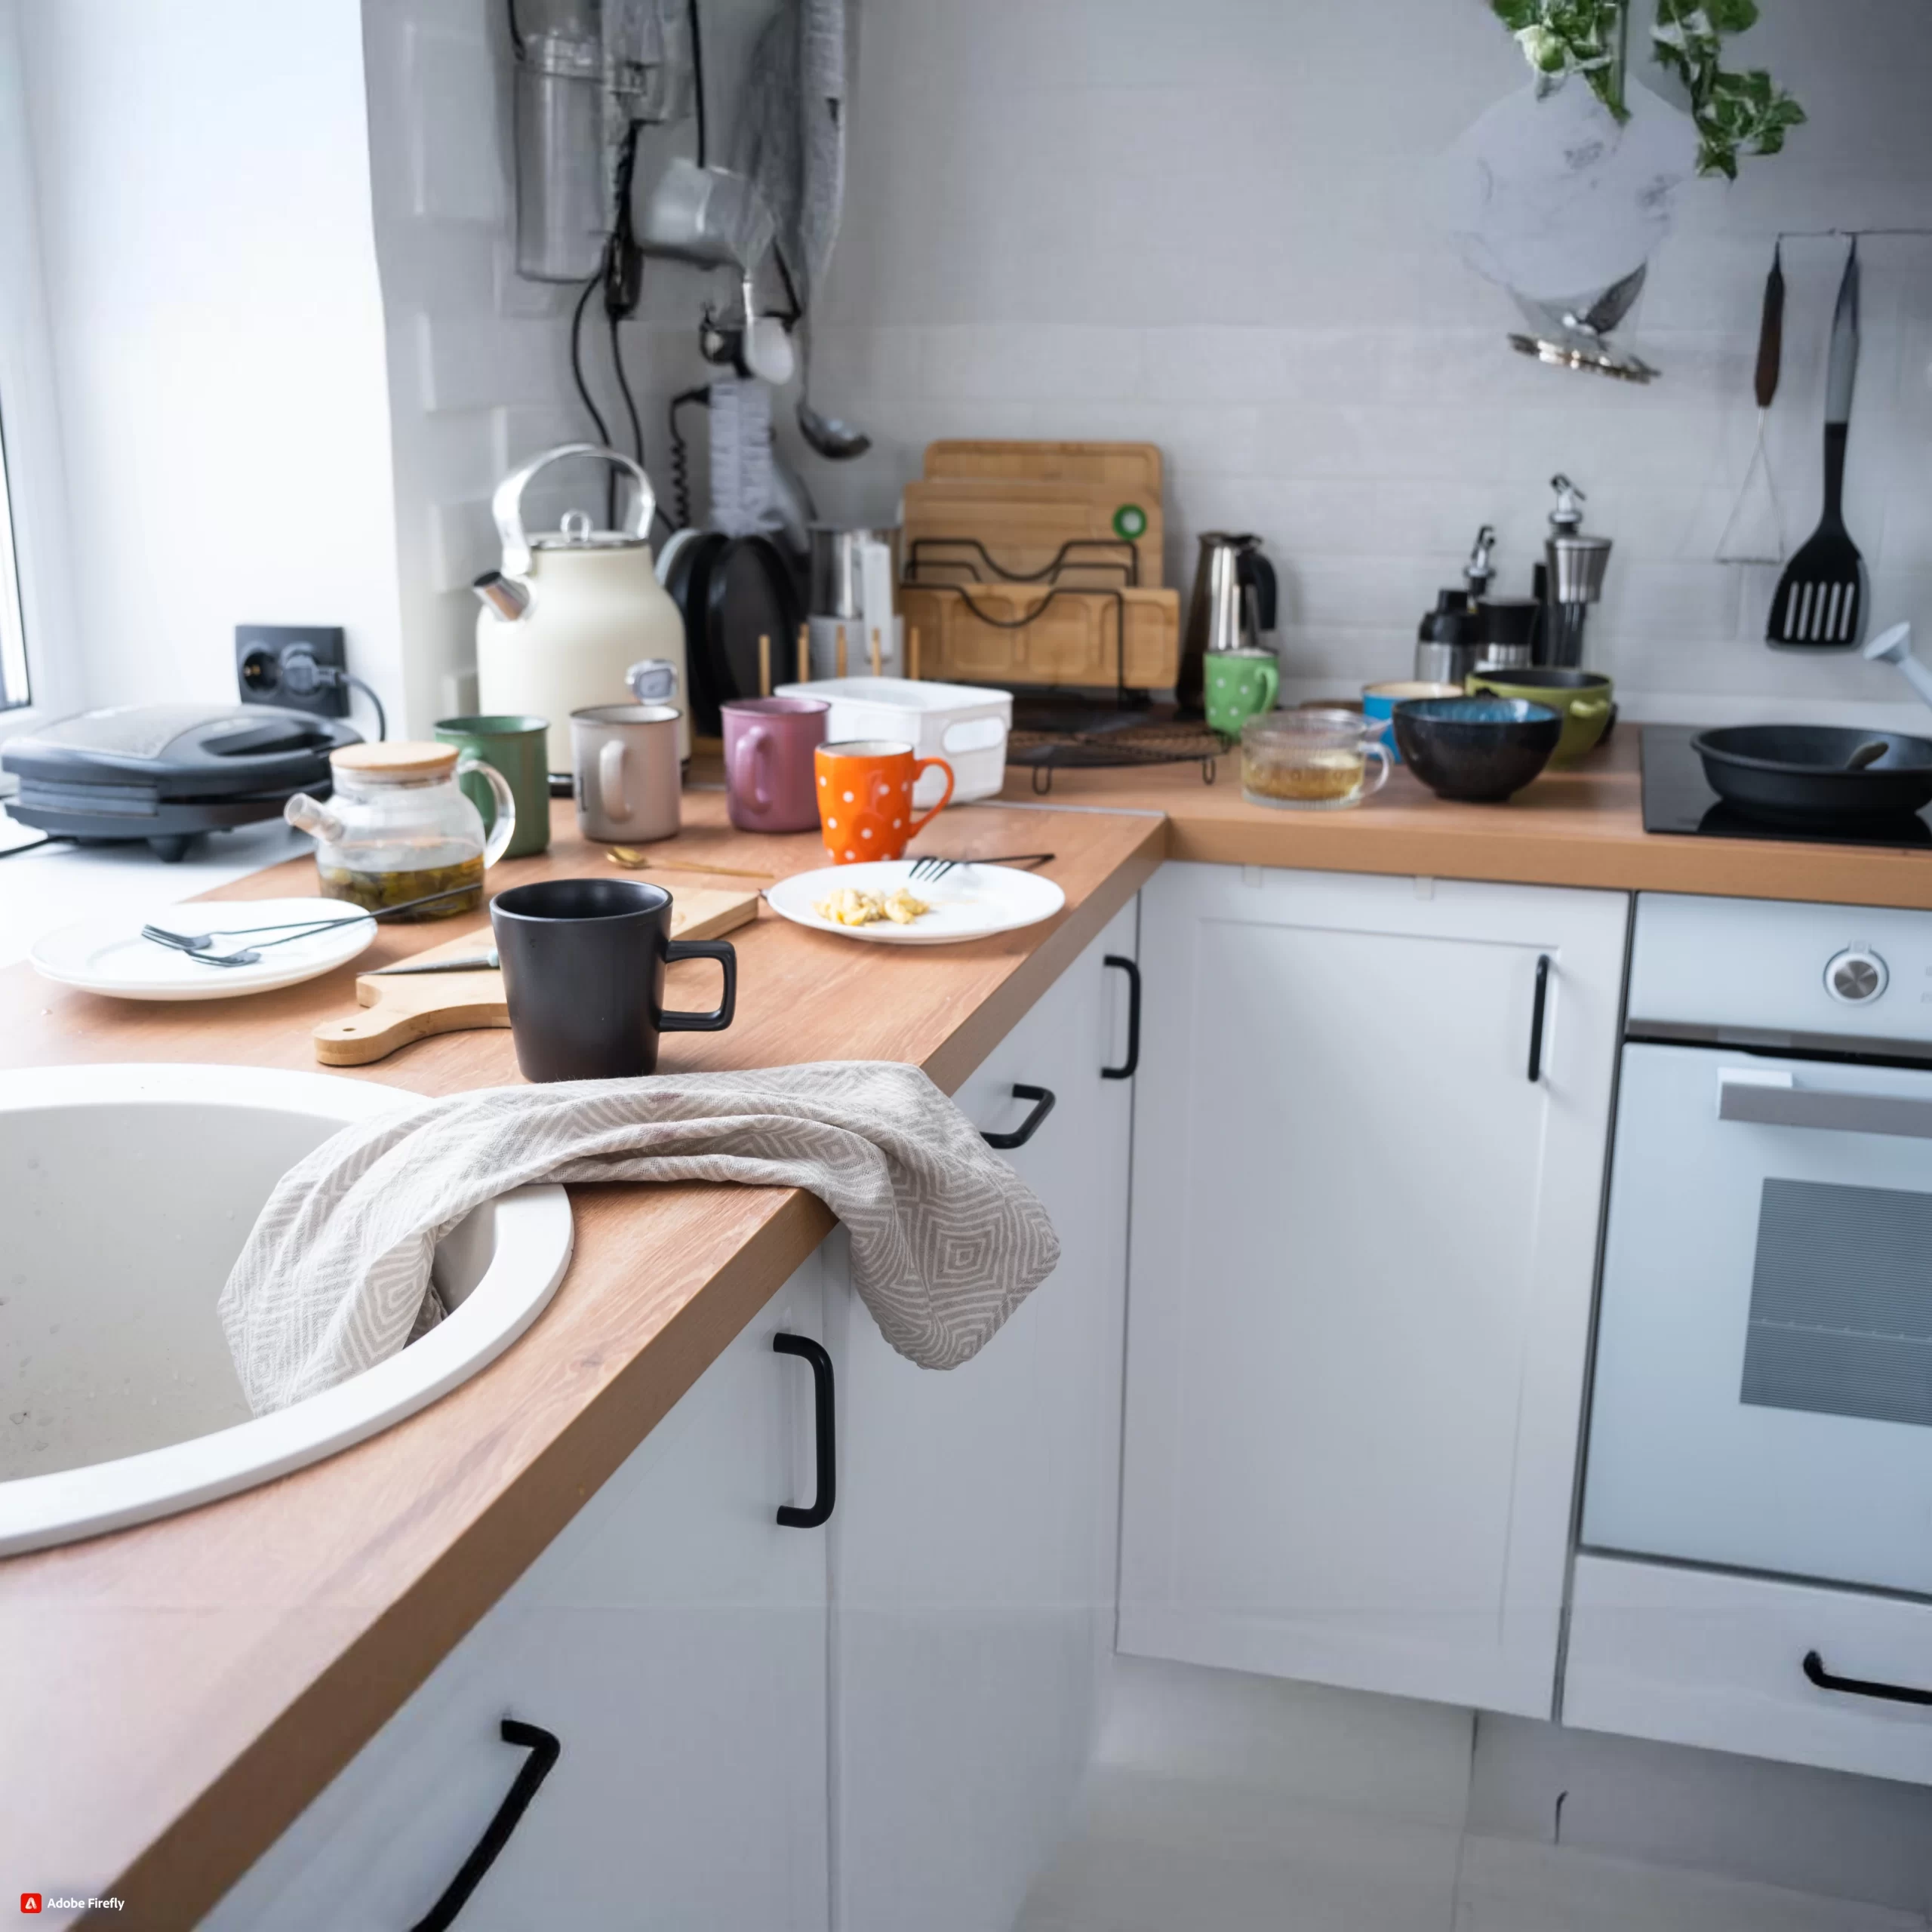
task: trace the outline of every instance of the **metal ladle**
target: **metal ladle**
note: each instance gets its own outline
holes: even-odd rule
[[[818,454],[835,461],[850,460],[865,454],[871,447],[870,436],[837,418],[828,418],[814,408],[809,401],[810,325],[801,321],[799,329],[800,392],[795,410],[797,425],[807,444]]]

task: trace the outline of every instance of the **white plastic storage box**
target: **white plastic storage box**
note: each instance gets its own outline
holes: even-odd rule
[[[992,688],[889,677],[850,676],[779,685],[777,695],[819,698],[830,703],[828,740],[888,739],[910,742],[919,757],[943,757],[955,772],[954,803],[996,796],[1003,786],[1007,740],[1012,721],[1012,694]],[[935,804],[944,790],[940,773],[924,774],[914,793],[915,806],[922,811]]]

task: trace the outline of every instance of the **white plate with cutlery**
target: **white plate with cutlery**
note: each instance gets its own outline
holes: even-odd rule
[[[122,916],[84,920],[42,937],[29,955],[35,970],[50,980],[111,997],[149,1001],[179,1001],[228,998],[294,985],[336,969],[361,954],[377,936],[377,924],[340,900],[310,897],[180,903],[156,910],[144,921]],[[143,924],[199,943],[194,950],[143,937]],[[226,965],[211,955],[251,954]],[[327,930],[303,931],[310,923],[331,922]]]
[[[1066,903],[1062,889],[1052,881],[1029,872],[996,864],[961,863],[936,878],[912,878],[915,861],[903,859],[828,866],[789,877],[767,888],[764,897],[775,912],[808,928],[861,941],[906,946],[935,945],[976,940],[1026,927],[1054,916]],[[826,918],[817,908],[848,889],[884,900],[903,888],[931,909],[904,924],[885,916],[860,925]]]

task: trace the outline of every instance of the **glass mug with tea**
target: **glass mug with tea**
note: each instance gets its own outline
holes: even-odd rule
[[[1241,729],[1241,756],[1243,796],[1251,803],[1278,808],[1335,809],[1354,807],[1386,783],[1391,764],[1388,749],[1376,738],[1382,724],[1354,714],[1334,712],[1274,712],[1251,718]]]

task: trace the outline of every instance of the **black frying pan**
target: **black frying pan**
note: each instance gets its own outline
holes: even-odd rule
[[[1913,816],[1932,801],[1932,741],[1895,732],[1820,726],[1770,724],[1721,728],[1702,733],[1692,740],[1710,785],[1726,802],[1754,818],[1800,830],[1823,824],[1883,821]],[[1852,769],[1854,755],[1876,743],[1883,751]]]

